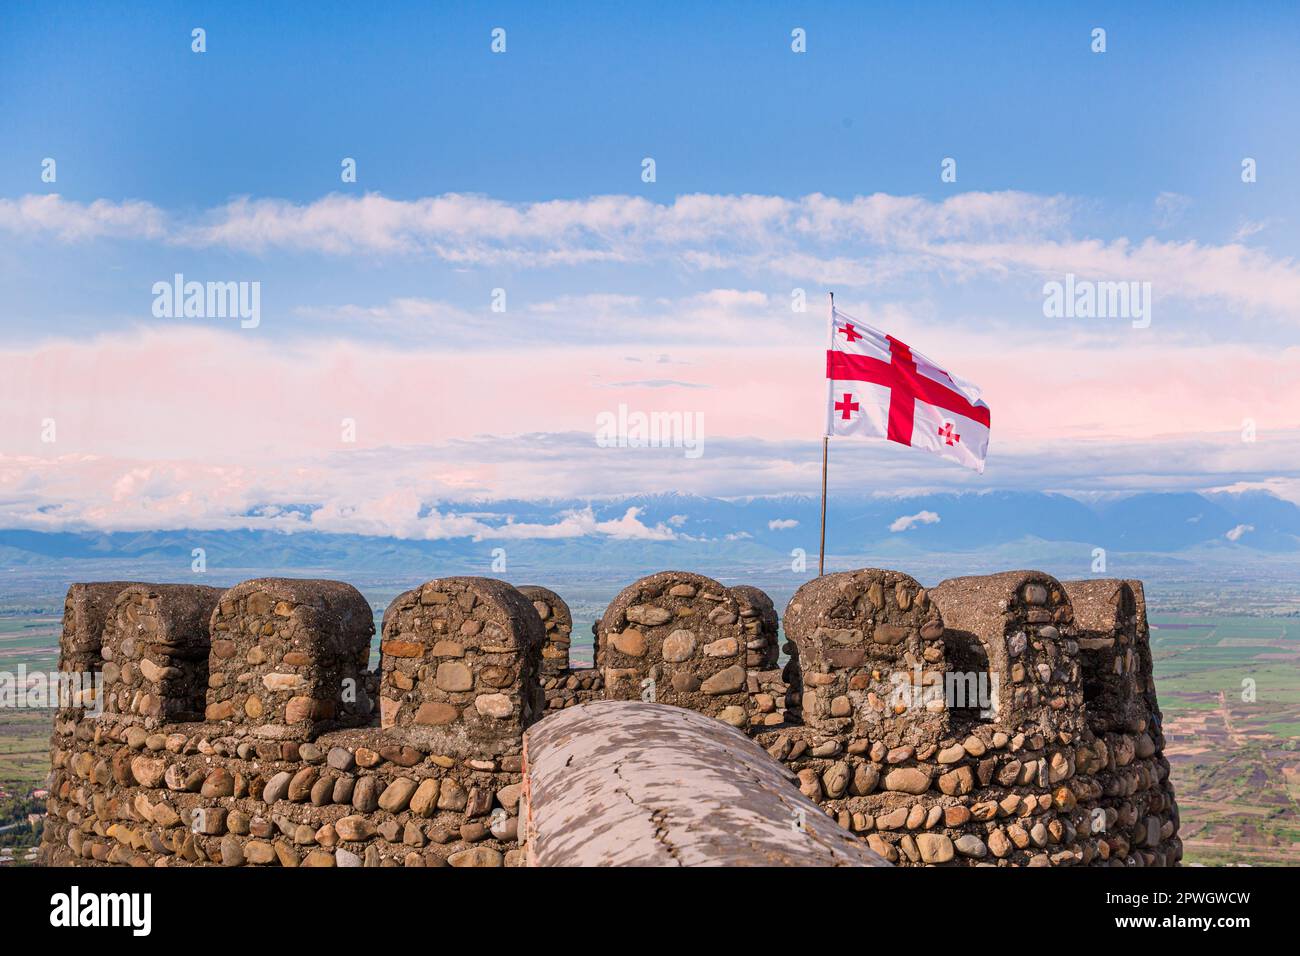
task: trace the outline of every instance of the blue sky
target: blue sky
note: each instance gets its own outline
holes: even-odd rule
[[[532,8],[528,5],[385,4],[379,12],[350,5],[165,4],[124,9],[95,4],[18,5],[0,12],[0,184],[6,197],[55,192],[72,201],[143,200],[179,215],[200,213],[241,195],[309,202],[334,191],[409,199],[451,193],[479,193],[512,203],[619,193],[662,202],[690,193],[849,197],[880,192],[941,200],[959,192],[1012,190],[1075,198],[1077,231],[1226,242],[1246,223],[1269,222],[1268,246],[1278,255],[1296,256],[1298,178],[1288,173],[1300,148],[1294,116],[1300,17],[1277,4],[1054,5],[839,4],[700,10],[694,5]],[[51,305],[79,332],[105,322],[105,305],[129,311],[135,299],[115,272],[203,267],[204,257],[168,255],[165,264],[129,244],[111,250],[62,250],[39,265],[77,269],[80,282],[51,289],[23,280],[25,262],[0,258],[17,316],[4,319],[19,336],[48,333]],[[273,264],[278,280],[267,301],[287,309],[318,288],[328,297],[379,284],[396,295],[438,293],[469,305],[502,282],[545,296],[575,284],[567,277],[472,276],[385,257],[334,263],[329,271],[292,258]],[[651,276],[595,273],[578,280],[585,286],[658,292],[690,289],[690,280],[660,271]],[[1176,229],[1152,205],[1160,194],[1195,198],[1178,208]],[[1245,154],[1260,162],[1261,180],[1244,191],[1236,171]],[[958,159],[958,183],[940,183],[937,165],[944,156]],[[797,25],[808,31],[808,54],[792,55],[789,32]],[[496,25],[507,29],[507,54],[492,55],[488,35]],[[208,31],[208,52],[192,54],[188,34],[198,24]],[[40,182],[40,162],[49,155],[58,161],[58,184]],[[339,160],[357,159],[358,183],[339,183]],[[1091,29],[1107,29],[1107,52],[1091,53]],[[657,183],[640,182],[644,156],[657,160]]]
[[[1205,217],[1241,203],[1230,170],[1245,150],[1278,174],[1300,149],[1300,130],[1286,120],[1296,89],[1300,17],[1285,4],[884,4],[696,5],[382,4],[378,9],[352,4],[7,4],[0,42],[0,103],[5,119],[0,178],[21,189],[45,154],[62,157],[61,193],[75,199],[146,197],[165,207],[212,205],[242,193],[307,200],[337,186],[337,156],[356,155],[365,187],[400,199],[447,192],[482,192],[513,201],[640,191],[639,162],[647,154],[659,160],[658,193],[858,194],[880,191],[941,197],[936,158],[959,157],[961,188],[1085,194],[1143,207],[1161,190],[1198,195]],[[1295,178],[1267,174],[1251,213],[1297,198]],[[808,55],[791,55],[789,33],[797,25],[808,30]],[[195,25],[208,30],[208,53],[191,54],[188,34]],[[489,53],[489,31],[507,28],[508,54]],[[1090,53],[1090,30],[1107,29],[1107,53]]]
[[[349,514],[369,494],[420,512],[444,496],[555,493],[810,491],[816,420],[824,293],[988,389],[995,419],[991,467],[980,486],[1089,491],[1260,486],[1297,496],[1300,134],[1300,12],[1277,4],[930,4],[652,5],[250,4],[8,4],[0,11],[0,359],[7,376],[0,402],[0,523],[114,524],[131,504],[134,520],[205,521],[269,500],[302,501],[287,474],[312,474],[311,494]],[[694,466],[591,468],[590,419],[622,402],[705,413],[719,457]],[[1045,319],[1042,285],[1065,274],[1153,284],[1157,319],[1147,331],[1121,321]],[[180,272],[195,280],[260,282],[263,319],[254,332],[217,320],[162,320],[150,313],[152,284]],[[914,460],[880,490],[969,487],[970,477]],[[557,443],[567,457],[543,467],[532,445],[505,462],[501,447],[523,433]],[[337,448],[337,422],[354,407],[364,423],[356,448]],[[733,483],[740,455],[768,463],[750,487]],[[1237,432],[1249,417],[1267,440],[1245,447]],[[60,420],[59,443],[41,442],[35,422]],[[358,182],[340,182],[341,158],[357,159]],[[805,314],[790,309],[795,288],[817,303]],[[940,181],[943,158],[957,159],[957,182]],[[492,290],[507,290],[509,311],[491,312]],[[192,28],[206,29],[207,52],[191,52]],[[792,29],[806,29],[807,53],[791,52]],[[1242,183],[1242,158],[1257,162],[1258,182]],[[506,29],[507,53],[490,52],[495,27]],[[57,160],[57,182],[40,180],[45,157]],[[642,158],[656,160],[656,182],[642,182]],[[1106,29],[1105,53],[1090,50],[1095,27]],[[167,374],[143,374],[168,355]]]

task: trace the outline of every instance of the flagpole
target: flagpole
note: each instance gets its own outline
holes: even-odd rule
[[[823,435],[822,471],[821,529],[819,555],[819,576],[824,575],[825,537],[826,515],[828,436]]]
[[[820,540],[819,551],[819,577],[824,575],[825,542],[827,499],[827,484],[829,425],[829,412],[833,383],[828,379],[827,426],[824,430],[823,440],[822,467],[821,502]],[[830,343],[828,348],[833,348],[834,340],[834,307],[833,292],[829,292],[829,335]]]

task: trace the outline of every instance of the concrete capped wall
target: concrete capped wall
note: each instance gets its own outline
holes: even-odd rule
[[[641,702],[602,701],[567,709],[533,726],[526,737],[523,809],[528,863],[533,866],[888,866],[884,860],[832,821],[794,785],[793,777],[744,735],[713,718],[681,708]]]

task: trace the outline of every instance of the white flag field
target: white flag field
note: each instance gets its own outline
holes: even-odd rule
[[[827,353],[828,393],[826,435],[881,438],[930,451],[983,473],[990,432],[990,410],[977,387],[955,376],[901,342],[831,307],[832,341]]]

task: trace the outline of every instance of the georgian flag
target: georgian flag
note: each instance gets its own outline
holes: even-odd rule
[[[882,437],[908,446],[924,448],[983,473],[990,430],[990,411],[978,388],[954,376],[899,341],[856,320],[832,307],[832,344],[827,353],[827,377],[829,381],[826,436]]]

